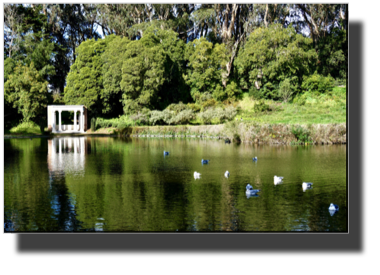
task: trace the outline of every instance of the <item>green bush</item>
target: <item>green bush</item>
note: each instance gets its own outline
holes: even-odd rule
[[[254,99],[259,100],[264,98],[264,94],[261,90],[255,89],[257,88],[253,85],[252,85],[249,90],[249,97],[253,98]]]
[[[169,124],[177,124],[175,125],[182,124],[186,124],[188,123],[195,118],[194,112],[190,109],[187,109],[180,112],[176,115],[172,117],[169,121]]]
[[[117,129],[120,130],[126,129],[129,125],[124,121],[120,121],[118,125],[117,124]]]
[[[255,102],[254,108],[254,112],[260,112],[269,111],[270,109],[268,104],[265,104],[265,103],[264,99],[259,100],[256,104]]]
[[[188,103],[187,106],[192,110],[194,111],[192,112],[199,112],[201,110],[201,106],[199,104],[193,103]]]
[[[311,91],[315,92],[324,93],[328,91],[332,91],[332,90],[334,86],[334,80],[330,75],[327,77],[314,73],[315,74],[309,76],[305,76],[302,83],[302,89],[306,91]]]
[[[136,124],[141,125],[148,125],[149,123],[149,118],[147,114],[139,113],[135,114],[134,114],[130,116],[133,121],[135,121]]]
[[[306,142],[310,141],[310,136],[309,138],[310,133],[308,129],[304,129],[303,127],[299,126],[293,126],[291,130],[292,134],[296,137],[297,141]]]
[[[279,96],[284,102],[288,102],[291,99],[292,95],[294,92],[293,90],[289,79],[286,79],[280,83],[278,92]]]
[[[170,124],[172,118],[175,114],[175,112],[174,111],[170,111],[168,108],[163,111],[154,110],[149,113],[150,119],[149,117],[149,122],[153,125],[159,124],[160,125],[167,123],[165,124]]]
[[[302,94],[298,95],[293,99],[293,103],[301,106],[305,105],[307,97],[305,94]]]
[[[189,106],[186,105],[181,102],[180,102],[177,104],[173,103],[166,107],[166,110],[172,111],[176,114],[178,114],[180,112],[184,110],[189,109]]]
[[[209,124],[213,121],[215,123],[224,123],[222,122],[233,120],[237,113],[237,109],[232,106],[230,106],[224,109],[220,107],[214,108],[210,108],[205,111],[198,114],[198,118],[205,124]]]
[[[335,81],[335,86],[346,86],[346,78],[336,78]]]

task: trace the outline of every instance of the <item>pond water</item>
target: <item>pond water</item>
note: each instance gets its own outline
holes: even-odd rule
[[[4,230],[21,232],[42,231],[54,232],[63,231],[149,232],[210,231],[283,232],[287,231],[348,232],[348,220],[346,172],[346,145],[320,146],[281,146],[237,144],[225,144],[223,140],[148,138],[76,137],[60,137],[62,138],[4,139]],[[246,186],[249,182],[256,189],[260,189],[256,196],[246,197]],[[329,213],[330,202],[339,205],[339,211]],[[279,185],[274,185],[274,175],[285,177]],[[303,190],[302,182],[313,182],[312,189]],[[201,173],[199,180],[194,178],[194,171]],[[210,159],[209,164],[202,164],[200,159]],[[230,174],[228,179],[224,175],[227,169]],[[170,152],[164,157],[163,150]],[[257,155],[256,163],[251,159]]]

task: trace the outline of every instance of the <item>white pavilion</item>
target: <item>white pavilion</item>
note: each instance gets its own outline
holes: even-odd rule
[[[48,129],[54,133],[84,133],[87,129],[87,108],[83,105],[48,105],[47,113],[48,121]],[[61,114],[63,111],[74,112],[74,118],[73,116],[74,124],[72,125],[63,125],[61,122]],[[56,115],[58,111],[58,118],[59,116],[58,126],[56,122]]]

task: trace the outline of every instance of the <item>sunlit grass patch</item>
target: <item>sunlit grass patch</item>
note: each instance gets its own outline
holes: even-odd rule
[[[237,118],[241,118],[245,121],[263,123],[280,124],[278,123],[291,124],[304,124],[308,123],[319,124],[344,123],[346,122],[346,87],[334,87],[333,91],[325,94],[320,94],[308,92],[301,96],[300,99],[290,103],[282,103],[269,100],[265,100],[265,104],[270,105],[270,110],[262,112],[254,112],[254,106],[258,101],[250,98],[245,94],[239,104],[240,110],[238,113]]]
[[[35,123],[31,121],[27,122],[23,122],[16,126],[10,129],[8,133],[8,131],[5,131],[5,134],[18,135],[38,135],[42,134],[38,125]]]

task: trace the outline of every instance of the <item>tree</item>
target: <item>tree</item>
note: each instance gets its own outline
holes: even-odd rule
[[[23,65],[18,65],[15,69],[14,73],[9,76],[8,81],[4,84],[5,98],[5,102],[13,103],[13,107],[17,109],[23,116],[24,121],[27,121],[40,118],[45,116],[48,99],[47,98],[47,87],[48,83],[42,76],[35,67],[33,61],[29,66]]]
[[[316,53],[311,47],[312,40],[296,33],[293,27],[284,28],[279,24],[274,24],[266,28],[260,28],[252,33],[244,47],[235,61],[235,65],[238,69],[240,87],[244,89],[254,88],[260,90],[263,96],[275,99],[278,95],[277,90],[280,83],[288,78],[293,86],[295,91],[298,91],[304,75],[309,75],[316,63]]]
[[[165,69],[164,70],[166,56],[164,51],[160,45],[159,39],[154,34],[146,34],[141,40],[137,40],[130,43],[127,50],[124,55],[125,61],[123,62],[121,87],[123,92],[122,101],[124,108],[124,112],[128,114],[140,111],[144,108],[153,108],[157,103],[158,97],[157,95],[159,90],[165,81],[164,75]]]
[[[226,72],[225,68],[229,58],[225,44],[216,44],[214,45],[203,37],[200,38],[186,45],[186,57],[189,61],[189,67],[186,75],[185,76],[186,83],[190,86],[191,91],[190,92],[194,101],[198,102],[202,93],[208,92],[212,93],[216,90],[218,95],[215,94],[216,98],[221,93],[222,85]]]
[[[102,69],[103,77],[103,88],[100,93],[100,97],[103,103],[103,113],[106,114],[110,113],[116,116],[123,113],[121,101],[122,97],[122,89],[120,85],[122,78],[122,68],[124,60],[124,55],[128,48],[130,41],[127,37],[122,38],[119,36],[115,36],[113,40],[109,43],[105,51],[102,55],[101,58],[103,65]]]
[[[185,43],[179,38],[179,34],[170,29],[162,29],[157,26],[152,26],[146,30],[146,34],[152,34],[159,39],[160,45],[165,53],[166,56],[165,61],[165,69],[164,76],[165,80],[162,87],[158,92],[159,104],[159,109],[164,109],[172,103],[187,102],[191,99],[188,86],[187,86],[183,76],[186,68],[185,49]]]
[[[66,104],[81,105],[85,105],[93,115],[101,114],[104,106],[101,99],[101,95],[103,88],[103,71],[102,67],[103,63],[101,57],[107,46],[114,38],[114,36],[109,36],[104,39],[94,40],[96,39],[91,39],[84,42],[77,48],[77,57],[75,63],[71,66],[70,71],[67,77],[67,84],[64,91],[64,100]],[[106,108],[103,110],[107,111],[107,102],[104,102]]]
[[[19,50],[19,43],[21,28],[21,23],[23,19],[23,15],[19,13],[17,4],[4,4],[4,41],[6,52],[6,57],[12,58],[12,52]]]

